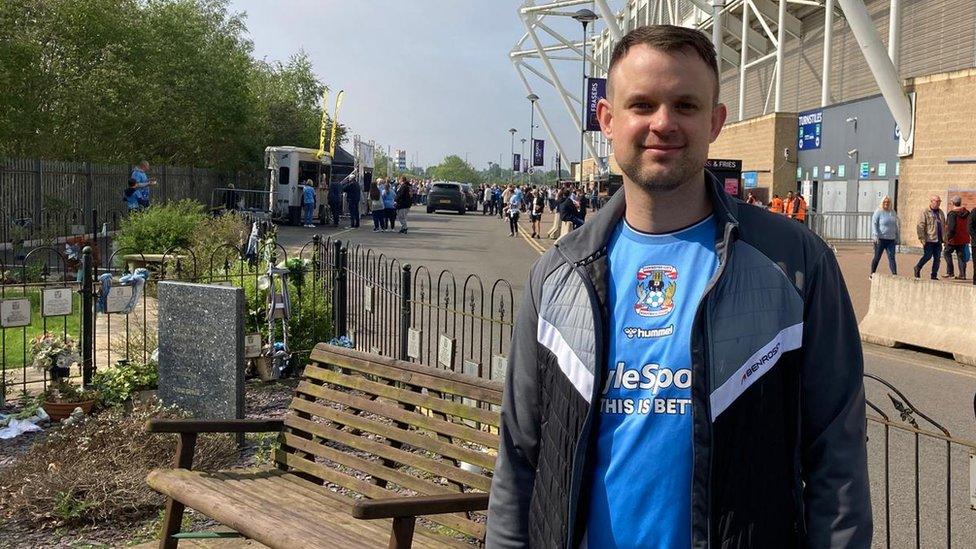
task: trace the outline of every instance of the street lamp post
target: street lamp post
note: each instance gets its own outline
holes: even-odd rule
[[[588,24],[599,18],[593,11],[586,9],[580,9],[571,17],[581,23],[583,28],[582,55],[582,93],[581,97],[582,103],[581,129],[580,146],[579,180],[581,187],[583,182],[582,168],[582,164],[584,156],[584,146],[588,108],[586,78],[586,42],[587,36],[586,32]]]
[[[514,183],[514,136],[517,132],[517,129],[511,128],[508,130],[511,135],[511,143],[510,164],[512,167],[512,175],[510,179],[510,184]]]
[[[539,98],[535,93],[531,93],[526,97],[530,102],[530,136],[529,140],[530,146],[530,151],[532,151],[533,159],[529,162],[531,174],[534,170],[534,104]],[[530,185],[531,183],[531,175],[530,177]]]
[[[525,148],[526,138],[520,138],[521,146],[521,156],[520,160],[524,166],[526,164],[525,155]],[[524,179],[525,171],[520,169],[520,185],[524,185]]]

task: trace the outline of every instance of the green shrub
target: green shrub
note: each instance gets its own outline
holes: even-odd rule
[[[93,376],[93,384],[101,395],[100,402],[104,407],[120,406],[136,391],[156,388],[158,384],[158,367],[153,361],[146,364],[121,360],[114,366],[98,372]]]
[[[200,225],[206,218],[203,207],[200,203],[192,200],[183,200],[176,202],[153,206],[142,211],[132,213],[123,222],[118,234],[115,238],[118,248],[126,253],[162,254],[174,248],[189,248],[193,242]]]

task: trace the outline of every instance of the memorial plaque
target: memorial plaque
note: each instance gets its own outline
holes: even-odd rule
[[[447,368],[451,368],[453,364],[455,345],[455,340],[443,334],[439,335],[438,354],[438,363],[439,363]]]
[[[107,313],[119,313],[125,310],[129,303],[133,295],[134,289],[130,286],[120,286],[111,286],[105,302]]]
[[[67,288],[61,288],[57,289],[47,289],[42,291],[42,316],[62,316],[71,314],[72,310],[72,296],[73,292]]]
[[[408,328],[408,340],[407,353],[408,357],[415,359],[419,359],[421,354],[421,340],[422,330],[418,330],[413,328]]]
[[[158,284],[159,397],[164,404],[178,406],[197,419],[241,419],[244,412],[244,319],[245,299],[243,289],[204,284],[164,281]]]
[[[261,356],[263,343],[261,333],[255,334],[248,334],[245,338],[244,354],[245,358],[255,358]]]
[[[0,301],[0,327],[5,328],[26,326],[30,324],[31,318],[30,303],[28,299],[9,299]]]
[[[365,286],[364,299],[364,311],[371,313],[374,311],[373,303],[374,299],[374,287],[369,285]]]

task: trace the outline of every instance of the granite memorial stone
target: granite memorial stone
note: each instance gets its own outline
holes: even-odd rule
[[[197,419],[243,419],[244,405],[244,308],[245,298],[243,289],[214,285],[164,281],[158,284],[159,382],[159,398],[167,405],[177,405]]]

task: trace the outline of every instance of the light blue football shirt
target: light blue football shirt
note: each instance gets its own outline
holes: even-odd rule
[[[622,220],[609,241],[608,259],[610,275],[609,296],[608,372],[598,403],[597,437],[586,538],[588,549],[627,548],[686,548],[691,546],[692,413],[690,336],[697,306],[718,264],[715,251],[716,221],[711,216],[687,228],[669,234],[647,234],[636,231]]]

